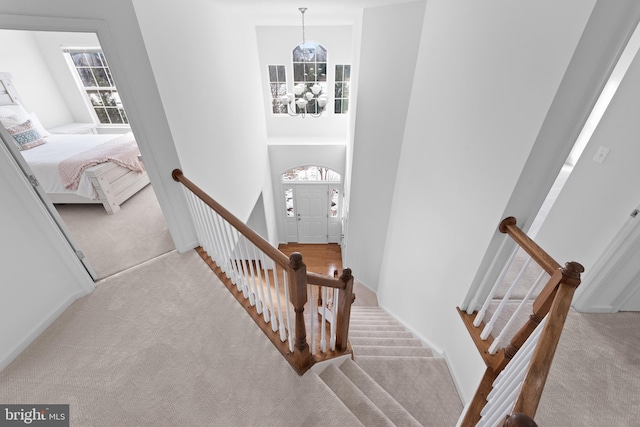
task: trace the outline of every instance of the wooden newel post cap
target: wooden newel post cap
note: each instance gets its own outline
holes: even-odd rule
[[[352,270],[349,268],[344,268],[342,274],[339,279],[344,283],[345,283],[352,279]]]
[[[507,227],[510,226],[516,225],[517,221],[515,217],[508,217],[504,219],[503,219],[499,225],[499,231],[502,233],[507,233]]]
[[[574,279],[579,281],[581,273],[585,271],[584,267],[579,263],[573,261],[565,263],[565,267],[561,269],[564,276],[569,278]]]
[[[291,254],[289,258],[291,267],[296,270],[300,268],[304,265],[303,260],[302,254],[298,252],[295,252]]]
[[[533,419],[526,415],[521,413],[514,413],[513,415],[508,415],[502,427],[538,427],[537,423]]]

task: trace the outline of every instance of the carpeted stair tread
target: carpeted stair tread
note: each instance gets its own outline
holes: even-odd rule
[[[413,346],[384,346],[352,345],[354,356],[356,360],[361,356],[396,356],[429,357],[433,357],[433,353],[430,348]]]
[[[365,393],[361,390],[339,369],[335,365],[331,364],[320,374],[320,377],[342,401],[349,410],[366,426],[393,426],[395,425],[383,412],[379,407],[367,397]]]
[[[349,328],[350,332],[357,331],[368,331],[372,330],[387,331],[406,331],[405,327],[399,324],[395,325],[376,325],[374,329],[370,325],[359,323],[355,323],[352,321]]]
[[[350,337],[361,337],[384,338],[414,338],[413,333],[406,331],[390,331],[368,330],[351,330],[349,334]]]
[[[422,343],[418,339],[412,338],[385,338],[363,337],[350,337],[349,339],[352,345],[358,346],[359,345],[391,346],[407,346],[422,347]]]
[[[437,427],[455,425],[463,408],[445,361],[439,358],[360,356],[357,360],[358,365],[423,425]]]
[[[348,358],[339,368],[351,381],[356,386],[397,426],[420,426],[421,424],[361,368],[356,363]]]

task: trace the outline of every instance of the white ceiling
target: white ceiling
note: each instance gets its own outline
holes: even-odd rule
[[[305,20],[305,25],[337,25],[352,24],[355,18],[360,15],[364,8],[375,7],[415,2],[411,0],[210,0],[213,2],[237,11],[246,15],[247,19],[254,21],[256,25],[300,25],[300,7],[306,7]]]

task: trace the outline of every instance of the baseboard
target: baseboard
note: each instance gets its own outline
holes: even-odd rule
[[[579,312],[584,313],[598,313],[602,314],[607,313],[614,313],[618,311],[612,306],[608,305],[595,306],[591,305],[587,305],[583,307],[579,305],[572,305],[573,309]]]
[[[79,291],[69,296],[65,301],[64,301],[52,312],[44,319],[29,333],[25,337],[20,343],[7,353],[0,358],[0,371],[4,370],[14,360],[39,336],[74,302],[80,298],[89,294],[91,292],[83,292]]]

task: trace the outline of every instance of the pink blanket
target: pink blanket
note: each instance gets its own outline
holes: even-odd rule
[[[105,163],[110,161],[136,172],[140,172],[144,171],[144,165],[138,160],[139,151],[132,133],[128,133],[86,151],[77,154],[61,162],[58,167],[61,178],[64,185],[67,189],[76,190],[82,175],[86,169],[101,163]]]

